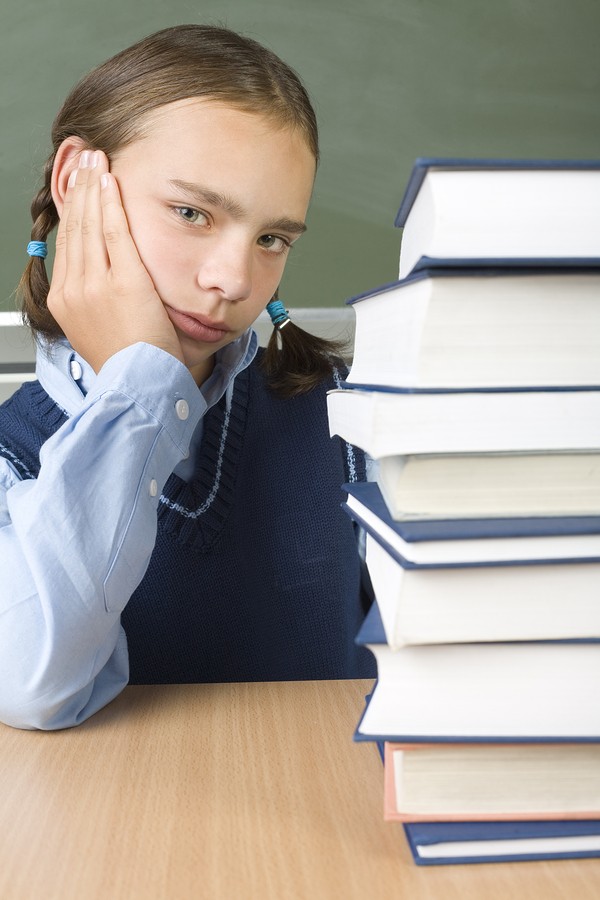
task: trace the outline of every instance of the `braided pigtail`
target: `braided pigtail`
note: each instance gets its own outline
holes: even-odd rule
[[[266,349],[261,360],[261,366],[269,381],[271,388],[283,397],[292,397],[310,391],[331,375],[334,367],[344,366],[345,342],[324,339],[311,334],[298,326],[291,320],[277,293],[266,307],[274,326]]]
[[[35,197],[31,205],[31,214],[33,222],[31,233],[31,243],[28,248],[30,259],[18,285],[18,291],[23,319],[33,330],[52,338],[62,335],[62,331],[49,312],[46,303],[49,290],[49,281],[46,269],[45,258],[46,252],[39,249],[44,246],[48,236],[59,222],[59,216],[52,198],[51,181],[54,159],[54,152],[46,163],[44,171],[44,184]]]

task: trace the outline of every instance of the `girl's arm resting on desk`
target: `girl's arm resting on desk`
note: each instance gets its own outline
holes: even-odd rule
[[[128,681],[128,663],[126,641],[119,615],[144,575],[156,538],[156,512],[162,487],[179,461],[185,456],[194,430],[205,409],[204,401],[187,369],[169,354],[147,344],[136,344],[112,356],[101,370],[79,413],[71,417],[42,447],[39,478],[22,481],[6,458],[0,460],[0,720],[15,727],[52,729],[72,726],[84,720],[116,696]]]

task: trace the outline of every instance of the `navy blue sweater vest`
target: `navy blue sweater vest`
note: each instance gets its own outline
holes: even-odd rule
[[[363,455],[328,434],[325,393],[330,384],[292,400],[282,400],[269,390],[255,362],[237,377],[229,411],[223,399],[205,417],[202,444],[193,479],[188,483],[172,474],[159,501],[157,540],[147,572],[121,616],[127,634],[131,683],[206,682],[318,679],[375,676],[373,655],[353,643],[369,600],[361,586],[361,569],[353,524],[340,507],[343,481],[364,479]],[[28,382],[0,408],[0,450],[26,478],[38,476],[40,446],[65,420],[65,415],[37,382]]]

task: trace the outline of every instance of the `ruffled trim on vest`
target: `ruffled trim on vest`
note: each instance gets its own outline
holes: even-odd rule
[[[67,419],[68,415],[49,395],[38,381],[26,381],[5,403],[2,408],[2,415],[9,422],[14,419],[15,428],[9,425],[9,433],[17,432],[23,436],[19,446],[8,447],[0,442],[0,453],[7,456],[25,478],[37,478],[40,469],[39,450],[42,445]]]
[[[29,389],[32,408],[37,411],[36,419],[40,416],[49,435],[55,432],[69,417],[67,413],[58,405],[46,391],[38,381],[26,382],[22,387],[25,390]]]
[[[246,427],[249,396],[249,371],[247,368],[236,377],[231,403],[228,409],[224,398],[209,410],[205,418],[198,465],[192,480],[187,483],[174,473],[168,479],[160,499],[158,511],[159,527],[183,545],[198,552],[207,551],[219,536],[233,506],[237,461],[243,442]]]

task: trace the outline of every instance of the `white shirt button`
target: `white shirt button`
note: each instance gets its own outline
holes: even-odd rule
[[[175,403],[175,408],[177,415],[180,420],[187,420],[189,413],[189,405],[185,399],[180,399]]]
[[[80,380],[82,378],[83,372],[81,364],[76,360],[71,360],[70,365],[70,373],[72,378],[76,381]]]
[[[151,497],[155,497],[157,495],[158,491],[158,485],[156,480],[152,479],[150,482],[149,488],[149,492]]]

